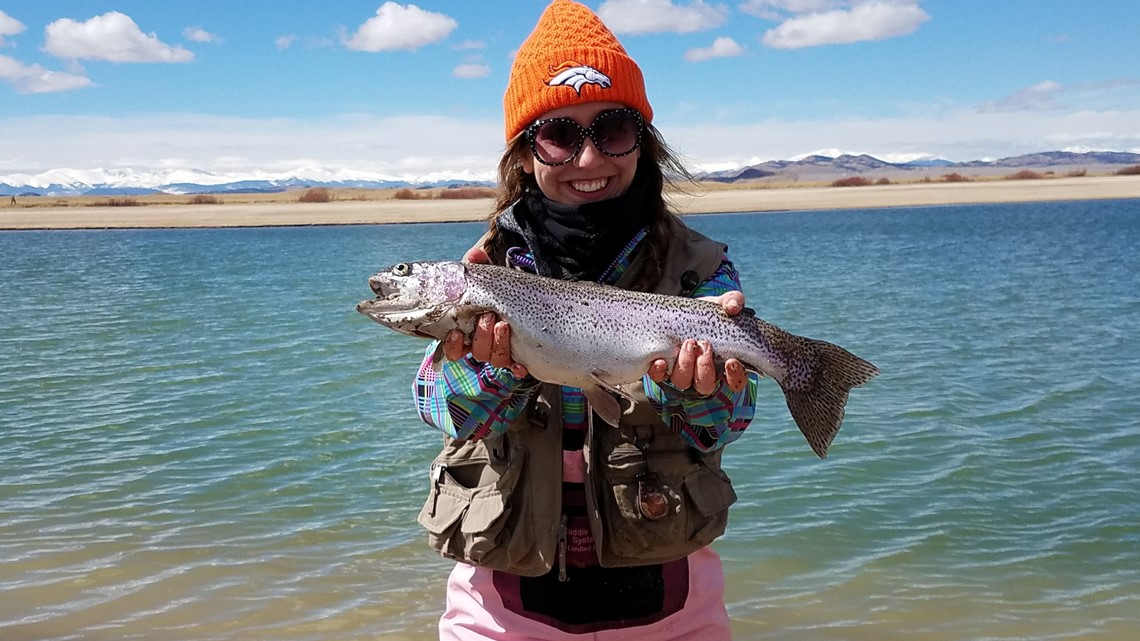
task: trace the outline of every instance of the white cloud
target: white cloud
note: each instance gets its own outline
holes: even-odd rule
[[[376,11],[376,16],[371,18],[361,25],[353,36],[344,40],[344,45],[351,49],[372,52],[403,50],[412,50],[444,39],[459,26],[455,20],[444,14],[425,11],[413,4],[403,5],[393,2],[386,2]]]
[[[24,24],[0,10],[0,46],[4,46],[4,37],[15,35],[23,32],[26,28]]]
[[[468,79],[479,78],[488,76],[491,70],[489,66],[481,63],[465,63],[457,66],[453,71],[453,77]]]
[[[743,55],[744,49],[736,41],[728,37],[719,37],[714,40],[712,45],[706,48],[694,48],[687,51],[684,56],[687,61],[694,62],[706,61],[713,58],[732,57]]]
[[[816,11],[790,18],[764,34],[762,41],[766,46],[783,49],[790,49],[824,45],[880,40],[912,33],[930,17],[915,2],[906,0],[870,0],[857,2],[848,9],[835,9],[824,11]]]
[[[193,53],[179,46],[172,46],[161,42],[155,34],[144,34],[129,16],[113,11],[83,22],[65,18],[49,24],[45,29],[45,51],[59,58],[104,60],[114,62],[187,62],[193,59]]]
[[[37,64],[29,66],[7,56],[0,55],[0,79],[11,83],[18,93],[45,93],[65,91],[91,86],[93,82],[84,76],[62,72],[48,70]]]
[[[670,0],[607,0],[598,7],[597,14],[610,29],[617,33],[642,34],[664,32],[689,33],[715,28],[724,24],[729,10],[724,5],[711,5],[701,0],[694,0],[687,5],[681,6],[676,5]]]
[[[290,35],[284,35],[278,36],[275,40],[275,44],[278,49],[282,50],[290,48],[297,38],[295,35],[288,34]]]
[[[205,30],[200,27],[189,27],[183,30],[183,36],[188,40],[202,43],[221,42],[221,39],[217,35]]]

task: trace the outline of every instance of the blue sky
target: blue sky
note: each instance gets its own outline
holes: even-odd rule
[[[501,100],[513,54],[547,3],[497,0],[404,3],[371,1],[299,2],[257,0],[178,2],[139,0],[0,0],[0,178],[104,172],[108,176],[205,172],[227,177],[295,173],[431,178],[441,176],[491,177],[502,147]],[[1133,0],[743,0],[608,0],[586,2],[609,24],[644,70],[657,125],[694,170],[723,168],[821,151],[867,153],[892,161],[928,156],[960,160],[996,158],[1050,149],[1140,151],[1140,3]]]

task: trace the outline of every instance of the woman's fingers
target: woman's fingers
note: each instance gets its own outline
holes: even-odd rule
[[[465,343],[465,336],[460,330],[453,330],[448,333],[443,342],[443,352],[446,358],[453,361],[461,359],[469,351]]]
[[[745,307],[745,298],[743,292],[732,290],[718,296],[702,297],[703,300],[708,300],[719,303],[728,316],[734,316],[740,313]]]
[[[662,360],[654,361],[647,372],[651,379],[657,382],[668,380],[672,386],[682,390],[692,389],[699,394],[708,395],[715,392],[722,376],[716,365],[715,353],[710,343],[705,340],[698,341],[690,339],[682,343],[672,374],[667,373],[667,363]],[[734,358],[726,359],[723,372],[723,378],[731,391],[736,392],[743,390],[748,380],[748,374],[740,361]]]
[[[729,291],[719,297],[719,302],[726,313],[730,316],[734,316],[740,313],[745,308],[745,298],[742,292],[738,291]]]
[[[514,362],[511,356],[510,341],[510,328],[509,324],[503,321],[495,322],[492,328],[492,344],[489,361],[493,366],[501,368],[508,368],[512,366]]]
[[[747,382],[747,373],[742,364],[739,360],[733,358],[727,360],[725,364],[725,379],[728,386],[732,392],[737,393],[743,390]]]
[[[696,392],[703,395],[711,394],[717,387],[717,377],[711,344],[705,339],[697,342],[698,350],[694,372],[693,386]]]
[[[494,336],[493,331],[497,319],[495,314],[491,313],[487,313],[480,316],[477,320],[472,340],[471,351],[472,356],[478,361],[487,362],[491,360]]]
[[[679,352],[672,372],[669,377],[670,383],[675,387],[682,390],[688,389],[693,384],[694,372],[696,366],[697,348],[696,340],[688,339],[683,342]]]

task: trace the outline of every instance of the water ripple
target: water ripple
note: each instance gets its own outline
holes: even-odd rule
[[[410,403],[410,378],[426,344],[382,331],[351,311],[371,270],[396,260],[456,256],[479,234],[479,225],[337,228],[0,234],[0,453],[0,639],[75,639],[432,639],[449,564],[429,552],[416,521],[439,437],[420,424]],[[1128,201],[701,217],[692,223],[712,236],[729,238],[750,299],[761,315],[795,332],[837,341],[880,365],[882,376],[854,394],[829,460],[817,461],[789,417],[777,386],[762,381],[757,420],[725,457],[740,499],[717,549],[724,558],[736,639],[1118,641],[1140,628],[1140,432],[1135,428],[1140,382],[1140,270],[1131,255],[1140,242],[1140,203]]]

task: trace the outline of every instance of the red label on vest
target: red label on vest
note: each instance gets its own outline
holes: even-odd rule
[[[577,567],[585,567],[597,565],[597,556],[595,550],[595,543],[589,525],[588,519],[584,516],[568,516],[567,523],[567,546],[566,557],[568,566]]]

